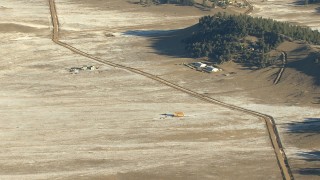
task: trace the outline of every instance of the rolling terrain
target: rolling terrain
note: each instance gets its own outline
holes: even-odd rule
[[[204,12],[196,8],[167,5],[146,7],[124,1],[91,1],[57,0],[56,4],[60,27],[59,41],[81,50],[85,54],[95,57],[98,61],[93,61],[56,44],[51,41],[53,29],[48,2],[39,0],[14,2],[5,0],[1,5],[0,14],[4,19],[0,20],[2,54],[0,75],[1,81],[0,99],[1,115],[1,140],[0,179],[90,178],[119,179],[250,179],[281,179],[281,174],[269,137],[266,124],[263,120],[245,112],[235,111],[226,106],[213,105],[183,91],[191,90],[197,96],[211,98],[270,115],[274,117],[287,155],[295,177],[304,178],[317,178],[312,168],[317,168],[316,163],[308,164],[302,160],[298,160],[300,155],[312,156],[318,153],[312,151],[318,134],[311,131],[313,139],[303,139],[302,147],[299,135],[290,135],[299,132],[300,122],[309,117],[316,126],[319,108],[315,102],[318,90],[315,74],[306,74],[304,69],[298,69],[296,64],[289,65],[278,84],[274,86],[273,81],[279,69],[275,67],[258,71],[232,63],[221,65],[224,70],[221,74],[206,74],[191,70],[179,64],[196,61],[186,56],[179,40],[190,33],[185,28],[196,23],[200,16],[220,11]],[[278,48],[288,53],[288,63],[299,63],[298,59],[307,58],[310,51],[307,46],[294,42],[286,42]],[[92,71],[82,71],[78,74],[72,74],[67,70],[72,67],[80,67],[84,65],[95,65],[99,69]],[[183,111],[187,117],[179,118],[165,118],[160,114],[176,112]],[[186,90],[178,90],[156,81],[162,79]],[[147,74],[143,77],[130,68]],[[57,33],[52,39],[58,41]],[[237,73],[226,76],[230,72]]]

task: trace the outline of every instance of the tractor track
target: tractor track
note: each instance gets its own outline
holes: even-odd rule
[[[218,105],[227,108],[231,110],[242,112],[256,117],[264,120],[265,121],[269,137],[275,153],[276,157],[283,179],[289,180],[294,179],[285,153],[283,150],[283,148],[275,122],[272,116],[257,112],[233,105],[222,102],[207,96],[201,94],[178,85],[161,78],[152,74],[142,71],[138,69],[111,62],[89,54],[82,51],[70,45],[59,40],[59,22],[55,4],[55,0],[49,0],[49,3],[52,21],[53,28],[52,39],[53,42],[61,46],[70,50],[75,53],[93,60],[100,63],[108,65],[114,67],[123,69],[141,75],[170,87],[190,95],[203,101],[208,103]]]
[[[284,51],[282,51],[282,53],[284,57],[283,61],[283,65],[282,66],[278,72],[277,76],[274,81],[273,83],[274,85],[278,84],[282,76],[285,69],[285,67],[287,63],[287,53]],[[247,0],[244,0],[244,3],[248,5],[249,8],[244,12],[245,15],[249,15],[254,9],[253,5]]]
[[[278,84],[284,72],[286,64],[287,64],[287,53],[284,51],[282,51],[283,60],[282,64],[283,62],[282,66],[279,71],[277,75],[276,79],[275,79],[273,84],[275,85]]]
[[[244,3],[248,5],[249,8],[244,12],[244,14],[249,15],[254,9],[254,8],[248,0],[244,0]]]

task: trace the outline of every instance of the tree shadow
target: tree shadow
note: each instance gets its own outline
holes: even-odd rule
[[[309,50],[308,49],[308,47],[306,46],[301,46],[301,47],[294,49],[293,52],[299,52],[297,53],[301,52]]]
[[[320,14],[320,7],[318,7],[314,10],[316,10],[316,13]]]
[[[299,160],[302,161],[306,161],[303,163],[299,163],[298,167],[294,168],[294,172],[301,175],[308,176],[320,176],[320,168],[316,166],[319,164],[320,160],[320,151],[307,151],[305,152],[301,152],[297,154],[300,158]],[[292,133],[296,133],[300,134],[303,133],[307,134],[302,139],[306,138],[309,139],[305,142],[311,143],[309,142],[317,139],[317,135],[318,137],[320,133],[320,118],[305,118],[303,122],[299,122],[291,123],[288,124],[288,132]],[[301,136],[299,136],[299,141],[301,141]],[[317,144],[315,144],[316,146],[312,146],[316,148]],[[313,138],[310,137],[313,136]]]
[[[288,132],[293,133],[319,133],[320,135],[320,118],[307,118],[302,122],[289,123],[288,128]]]
[[[304,167],[302,168],[297,169],[295,172],[305,176],[320,176],[320,169],[318,166],[320,159],[320,151],[314,151],[310,152],[305,152],[297,154],[303,158],[302,160],[307,161],[307,163],[304,163]]]
[[[287,67],[296,69],[297,70],[309,76],[313,77],[315,84],[315,85],[320,86],[320,65],[315,63],[315,59],[317,58],[317,54],[315,53],[311,53],[305,58],[301,59],[297,61],[289,62],[287,65]]]
[[[125,35],[136,36],[146,37],[150,39],[152,43],[150,47],[154,49],[156,54],[168,56],[176,58],[189,57],[189,56],[185,49],[185,45],[182,41],[186,38],[190,36],[193,32],[194,26],[192,26],[184,29],[166,30],[135,30],[127,31],[123,34]]]
[[[301,6],[303,6],[305,5],[305,0],[297,0],[291,3],[294,5]]]
[[[298,153],[299,156],[303,158],[303,160],[308,161],[312,161],[310,162],[315,161],[320,161],[320,151],[314,151],[310,152],[304,152]]]
[[[193,33],[197,31],[197,24],[183,29],[163,30],[131,30],[124,33],[125,35],[146,37],[150,39],[151,43],[150,47],[155,50],[155,53],[159,55],[169,56],[175,58],[184,58],[191,57],[189,53],[185,49],[185,43],[182,41],[190,37]],[[315,64],[315,59],[318,55],[315,53],[310,53],[306,58],[296,61],[287,63],[287,67],[295,69],[309,76],[313,77],[316,85],[320,86],[320,64]],[[247,68],[253,70],[257,69],[257,64],[247,63],[243,63],[242,65]],[[296,49],[295,51],[305,51],[305,47],[301,47],[300,49]]]
[[[177,30],[130,30],[123,33],[126,35],[136,36],[149,37],[154,37],[163,36],[173,32]]]
[[[313,175],[320,176],[320,168],[302,168],[304,169],[299,169],[298,172],[299,174],[304,175]]]
[[[305,4],[305,0],[298,0],[292,3],[290,4],[297,6],[307,6]],[[308,6],[312,6],[312,7],[316,6],[320,4],[320,0],[319,2],[312,3],[307,5]],[[320,13],[320,7],[315,7],[315,13],[318,14]]]
[[[127,0],[126,2],[130,4],[140,4],[140,1],[133,1]]]
[[[211,11],[212,9],[212,7],[207,7],[201,4],[197,3],[196,2],[193,6],[196,8],[197,8],[202,11]]]
[[[303,0],[297,0],[294,2],[290,4],[302,6],[305,6],[306,5],[305,2],[307,1]],[[320,2],[319,0],[315,0],[317,1],[313,0],[313,2],[309,2],[307,5],[317,4],[319,4]]]

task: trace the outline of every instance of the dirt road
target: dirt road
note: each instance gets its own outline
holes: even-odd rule
[[[271,142],[275,152],[282,175],[284,179],[293,179],[292,173],[291,173],[289,164],[288,163],[287,158],[284,152],[278,132],[273,117],[257,112],[249,110],[236,106],[224,103],[211,98],[190,90],[184,88],[153,75],[140,70],[118,64],[111,62],[106,61],[102,59],[92,56],[74,47],[60,41],[59,40],[59,22],[54,0],[49,0],[51,14],[53,26],[52,40],[56,43],[78,54],[96,61],[100,63],[109,65],[115,67],[120,68],[142,75],[146,77],[154,80],[166,85],[195,97],[209,103],[215,104],[234,110],[239,111],[255,116],[264,120],[267,126],[268,131]]]

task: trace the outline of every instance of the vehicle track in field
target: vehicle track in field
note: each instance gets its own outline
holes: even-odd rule
[[[285,69],[285,68],[287,61],[287,53],[284,51],[282,51],[283,59],[284,57],[282,64],[283,62],[282,66],[278,72],[277,76],[274,81],[273,83],[274,85],[278,84],[282,76]],[[247,0],[244,0],[244,3],[247,4],[248,8],[244,13],[244,14],[249,15],[254,9],[253,5]]]
[[[254,8],[251,3],[247,0],[244,0],[244,3],[247,4],[248,8],[249,7],[244,13],[244,14],[249,15],[254,9]]]
[[[283,57],[282,62],[282,66],[279,71],[277,75],[276,79],[275,79],[273,84],[275,85],[278,84],[284,72],[287,62],[287,53],[285,51],[281,51],[283,52],[281,53]]]
[[[57,44],[72,51],[73,52],[82,56],[103,64],[118,68],[124,69],[133,73],[141,75],[175,89],[182,92],[189,94],[189,95],[208,103],[218,105],[227,108],[231,110],[242,112],[256,117],[264,120],[265,121],[269,137],[271,141],[272,146],[273,146],[276,157],[283,179],[289,180],[294,178],[293,177],[286,155],[283,148],[275,122],[272,116],[257,112],[233,105],[225,103],[204,95],[188,89],[168,81],[164,79],[149,73],[142,71],[138,69],[126,66],[105,60],[94,56],[84,52],[70,45],[59,40],[59,22],[56,8],[55,4],[55,0],[49,0],[49,3],[52,21],[53,30],[52,35],[52,41]]]

